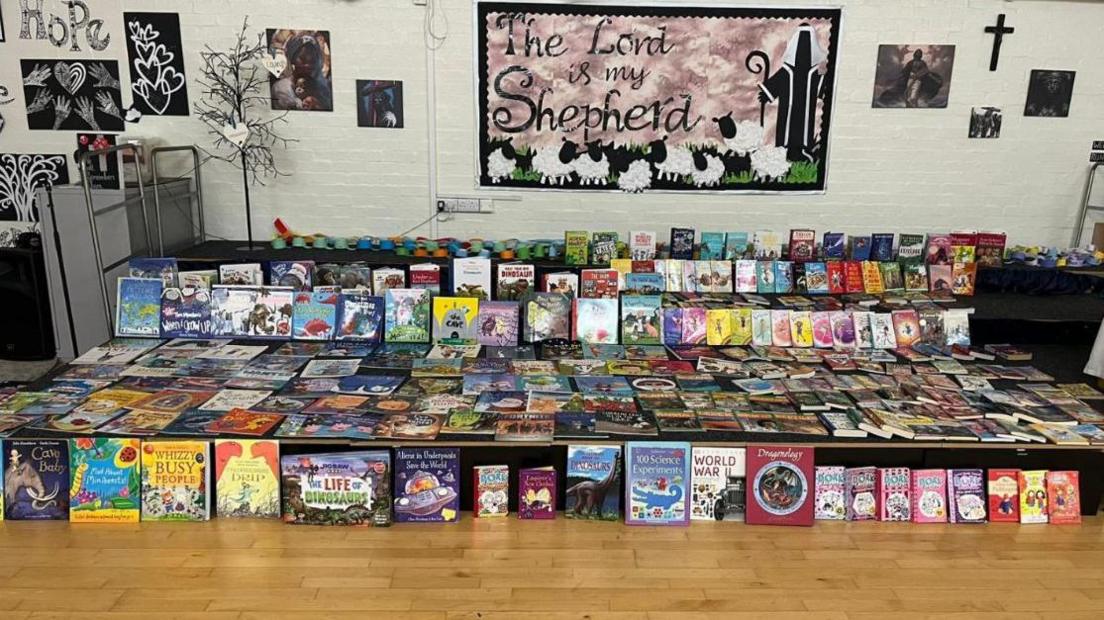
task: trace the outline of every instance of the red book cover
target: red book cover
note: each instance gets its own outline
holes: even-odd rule
[[[1020,519],[1019,512],[1019,486],[1018,481],[1020,469],[989,469],[988,476],[989,520],[993,522],[1004,522],[1019,523]]]
[[[845,267],[843,262],[839,261],[830,261],[826,263],[829,289],[829,294],[835,295],[846,293]]]
[[[951,236],[944,234],[934,234],[928,236],[928,245],[926,255],[926,262],[930,265],[949,265],[953,262],[953,257],[951,249]]]
[[[1050,524],[1081,524],[1081,513],[1079,483],[1079,471],[1047,471],[1046,478],[1049,518]]]
[[[631,273],[655,273],[655,260],[633,260],[631,263]]]
[[[746,504],[746,520],[747,524],[806,526],[813,526],[814,516],[813,494],[814,472],[814,448],[805,446],[748,445],[746,453],[747,497]]]
[[[815,231],[806,229],[793,229],[790,231],[789,250],[789,259],[795,262],[807,262],[816,259],[816,238]]]
[[[252,412],[244,409],[236,408],[231,410],[218,419],[211,422],[205,427],[205,431],[209,433],[255,436],[263,436],[270,430],[281,423],[284,419],[285,415]]]
[[[613,269],[584,269],[581,273],[581,277],[579,297],[588,298],[609,298],[616,299],[618,295],[618,272]]]
[[[977,235],[976,250],[976,260],[982,267],[1000,267],[1003,263],[1003,257],[1006,244],[1006,233],[980,233]]]
[[[865,290],[861,261],[844,261],[844,284],[846,293],[863,293]]]

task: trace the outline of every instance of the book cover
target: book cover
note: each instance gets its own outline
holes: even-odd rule
[[[926,238],[924,234],[919,234],[901,233],[898,238],[898,245],[897,258],[900,263],[905,264],[920,264],[924,262],[926,246],[925,244]]]
[[[894,233],[876,233],[871,235],[870,256],[871,261],[885,262],[894,260],[893,246],[894,242]]]
[[[619,330],[618,303],[616,299],[596,298],[580,298],[573,299],[573,317],[574,339],[583,343],[617,344]]]
[[[1068,471],[1048,471],[1045,478],[1048,503],[1049,523],[1054,524],[1081,524],[1081,507],[1079,481],[1079,472],[1075,470]]]
[[[269,518],[280,518],[279,443],[272,440],[218,439],[214,443],[215,458],[216,508],[218,517]]]
[[[888,292],[900,291],[904,290],[904,283],[901,264],[894,262],[882,262],[878,263],[881,275],[884,290]]]
[[[442,340],[476,340],[478,331],[476,320],[480,303],[479,299],[468,297],[457,297],[437,296],[432,298],[433,342],[438,342]]]
[[[657,235],[654,231],[630,231],[629,240],[629,246],[630,258],[635,261],[642,260],[655,260]]]
[[[453,258],[450,267],[451,286],[450,290],[454,297],[471,297],[484,300],[491,299],[492,284],[491,279],[491,261],[487,258],[477,257]]]
[[[864,276],[862,262],[849,260],[844,262],[844,282],[845,292],[849,294],[854,293],[863,293],[865,289]]]
[[[292,329],[292,337],[301,340],[331,340],[334,336],[337,314],[339,294],[330,292],[314,292],[302,291],[296,293],[294,297]]]
[[[405,273],[401,268],[385,267],[380,267],[373,270],[371,275],[372,283],[372,291],[375,295],[380,296],[384,295],[386,291],[392,288],[402,289],[406,287],[406,278]]]
[[[746,287],[754,284],[756,290],[747,292],[755,292],[761,294],[771,294],[775,293],[775,261],[745,261],[754,264],[755,268],[754,278],[745,280],[743,284],[737,281],[738,293],[740,287]]]
[[[141,447],[141,519],[145,521],[204,521],[210,518],[209,443],[204,441],[145,441]]]
[[[528,468],[519,470],[518,483],[519,492],[518,509],[518,518],[523,519],[554,519],[556,514],[556,471],[552,466],[536,468]]]
[[[692,450],[690,516],[691,520],[724,521],[743,521],[746,507],[745,448],[737,448],[694,446]]]
[[[68,520],[70,504],[67,500],[70,479],[69,444],[67,440],[32,440],[10,439],[3,441],[4,500],[3,505],[3,518],[9,520]]]
[[[589,235],[587,231],[565,231],[565,239],[564,262],[567,265],[586,265],[589,261]]]
[[[656,295],[665,291],[665,279],[660,274],[652,273],[630,273],[626,275],[625,289],[624,293],[633,294]]]
[[[751,293],[757,292],[758,282],[757,272],[758,264],[771,265],[771,262],[760,262],[752,260],[737,260],[735,264],[735,291],[742,293],[748,292]],[[774,287],[772,283],[772,293]],[[773,284],[773,276],[771,280]]]
[[[816,256],[816,246],[815,231],[808,229],[791,229],[790,233],[788,254],[791,261],[798,262],[806,262],[814,260]]]
[[[811,311],[790,311],[790,339],[794,347],[810,348],[814,346],[814,339],[812,317]]]
[[[749,444],[747,448],[746,469],[748,484],[747,495],[746,520],[748,524],[812,526],[814,519],[814,449],[810,447]]]
[[[947,500],[946,487],[947,477],[946,470],[940,469],[912,470],[912,520],[916,523],[943,523],[947,521]]]
[[[617,257],[617,250],[618,234],[613,231],[597,231],[592,234],[591,243],[591,263],[597,265],[609,265],[611,260]]]
[[[616,521],[620,519],[620,468],[621,446],[615,445],[568,445],[567,452],[566,485],[564,510],[566,518]]]
[[[893,467],[891,468],[878,468],[877,482],[878,520],[883,521],[900,521],[907,522],[911,520],[911,503],[910,498],[911,480],[909,467]]]
[[[394,516],[396,522],[454,522],[459,520],[460,464],[460,452],[458,448],[412,448],[400,447],[395,449],[394,460],[395,483]]]
[[[951,278],[951,291],[953,295],[970,296],[974,296],[975,290],[978,263],[974,262],[956,262],[952,265]]]
[[[975,252],[976,262],[983,267],[998,267],[1002,266],[1006,241],[1006,233],[983,233],[977,235]]]
[[[498,270],[497,285],[495,291],[495,298],[500,301],[515,301],[536,288],[535,265],[516,262],[498,264]]]
[[[822,253],[825,260],[832,261],[840,261],[844,260],[846,256],[847,240],[847,235],[844,233],[830,232],[825,232],[823,236],[822,245]]]
[[[281,479],[283,521],[293,524],[327,525],[390,526],[391,520],[390,453],[385,450],[375,451],[359,451],[325,454],[281,455]]]
[[[774,269],[774,292],[780,294],[792,294],[795,290],[795,264],[791,261],[787,261],[777,260],[773,261]]]
[[[660,296],[635,295],[637,296],[623,296],[621,300],[621,343],[628,345],[657,345],[662,344],[661,335],[661,306],[662,300]]]
[[[505,517],[508,513],[509,475],[509,467],[504,465],[473,466],[474,481],[473,492],[473,516],[477,518],[484,518]]]
[[[986,510],[987,496],[985,487],[984,472],[980,469],[949,469],[947,477],[948,519],[949,523],[984,523],[986,519]]]
[[[953,232],[950,234],[951,256],[951,262],[971,263],[975,261],[976,255],[976,250],[977,234],[973,232]]]
[[[879,263],[872,261],[863,261],[861,265],[863,280],[863,292],[870,294],[880,294],[885,292],[885,288]]]
[[[1018,474],[1018,484],[1020,496],[1020,523],[1047,523],[1049,512],[1046,484],[1047,470],[1020,470]]]
[[[219,266],[219,284],[225,285],[244,286],[263,286],[264,282],[262,267],[260,263],[247,263],[243,264],[225,264]]]
[[[930,292],[945,291],[949,293],[952,291],[953,279],[953,267],[949,264],[933,264],[928,266],[928,276]]]
[[[902,310],[894,310],[891,314],[891,321],[893,326],[895,343],[897,347],[911,347],[919,341],[921,334],[921,330],[919,322],[919,315],[915,309],[910,308]]]
[[[988,513],[990,522],[1009,522],[1018,523],[1020,519],[1019,512],[1020,501],[1019,496],[1019,469],[988,469]]]
[[[682,260],[692,260],[695,241],[695,230],[690,228],[682,228],[672,227],[670,235],[669,255],[671,259]]]
[[[369,291],[363,290],[343,291],[339,294],[337,306],[335,340],[371,343],[379,343],[383,338],[384,324],[385,297],[371,295]]]
[[[710,232],[702,231],[701,236],[699,255],[700,260],[716,260],[723,259],[724,254],[725,234],[721,232]]]
[[[830,261],[826,263],[826,271],[828,287],[828,293],[834,295],[841,295],[846,293],[846,282],[845,263],[842,261]]]
[[[570,323],[571,305],[571,297],[558,293],[532,293],[521,301],[522,316],[522,340],[526,343],[534,343],[552,339],[561,339],[568,340],[571,336]]]
[[[111,523],[138,522],[140,517],[139,499],[141,490],[140,440],[131,438],[79,438],[69,440],[70,479],[69,490],[69,520],[74,523],[87,522]]]
[[[428,290],[420,289],[389,289],[385,296],[386,315],[385,326],[385,337],[388,342],[403,342],[426,343],[430,341],[430,294]]]
[[[231,286],[216,285],[212,289],[212,314],[214,335],[255,338],[290,339],[292,332],[292,317],[295,291],[288,287]]]
[[[312,279],[312,286],[315,288],[328,286],[333,287],[339,287],[343,290],[352,290],[361,289],[370,291],[373,284],[370,267],[363,263],[354,262],[342,264],[322,264],[316,265]]]
[[[475,323],[476,327],[476,341],[480,344],[488,346],[514,346],[518,345],[519,325],[519,303],[511,301],[482,301],[479,305]]]
[[[870,260],[871,248],[871,236],[851,236],[850,261],[864,262]]]
[[[772,338],[774,346],[785,347],[792,346],[791,319],[791,311],[786,309],[775,309],[770,311],[772,322]]]
[[[819,520],[845,520],[847,513],[845,466],[816,466],[815,471],[815,498],[814,519]]]
[[[179,285],[177,278],[178,270],[177,260],[174,258],[143,257],[130,259],[128,263],[128,276],[133,278],[152,279],[157,279],[161,280],[165,288],[173,288]]]
[[[577,296],[579,288],[579,278],[578,274],[570,272],[558,272],[556,273],[547,273],[543,275],[543,292],[561,294],[571,297]]]
[[[902,263],[904,291],[913,292],[924,292],[929,290],[928,275],[928,267],[921,263]]]
[[[193,271],[182,271],[177,274],[177,281],[180,288],[193,288],[210,290],[213,284],[218,283],[218,270],[195,270]]]
[[[829,278],[826,264],[822,262],[808,262],[804,264],[805,272],[805,278],[806,292],[813,295],[820,294],[830,294]]]
[[[833,348],[834,344],[834,340],[831,319],[832,313],[827,311],[815,311],[811,312],[812,322],[813,345],[818,348]]]
[[[745,258],[748,253],[749,247],[749,236],[747,232],[727,232],[725,240],[725,245],[724,260],[730,261]]]
[[[756,346],[771,346],[773,343],[773,331],[771,310],[765,309],[754,309],[751,314],[752,336],[752,344]]]
[[[313,261],[270,261],[269,266],[269,282],[274,286],[283,286],[290,287],[297,291],[309,291],[312,286],[312,276],[315,266]]]
[[[231,409],[222,416],[205,427],[205,432],[213,434],[223,434],[257,436],[263,435],[283,421],[284,416],[279,414],[260,413],[249,411],[245,409],[236,408]]]
[[[162,279],[122,277],[118,279],[115,313],[115,337],[151,337],[155,338],[160,336],[160,308],[163,285]]]
[[[951,236],[946,234],[934,234],[928,236],[928,240],[926,254],[925,262],[930,265],[950,265],[953,261],[953,256],[951,240]]]
[[[612,269],[585,269],[581,271],[580,287],[578,296],[582,298],[603,298],[618,299],[618,272]]]
[[[765,230],[758,230],[753,233],[753,238],[752,245],[754,249],[754,258],[758,260],[777,260],[782,258],[782,236],[775,231]]]
[[[871,520],[877,519],[879,512],[877,486],[877,467],[856,467],[846,469],[845,476],[847,507],[847,521]]]
[[[439,265],[432,263],[424,263],[409,266],[410,288],[415,289],[423,289],[428,290],[435,295],[440,293],[441,275]]]
[[[626,523],[632,525],[685,525],[689,523],[690,512],[688,508],[690,477],[690,444],[683,442],[627,442],[625,462],[626,480],[625,489]]]
[[[160,333],[163,338],[207,338],[213,334],[212,309],[211,295],[209,290],[200,288],[163,288],[160,305]]]

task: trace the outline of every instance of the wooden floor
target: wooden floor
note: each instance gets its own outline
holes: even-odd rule
[[[465,513],[463,522],[451,526],[406,525],[385,529],[320,528],[223,519],[201,524],[73,525],[66,523],[0,522],[0,618],[94,617],[167,618],[402,618],[406,620],[558,620],[570,618],[633,620],[811,617],[843,618],[919,618],[932,616],[970,618],[1100,618],[1104,613],[1104,518],[1094,517],[1081,526],[967,526],[864,523],[821,523],[810,529],[703,523],[687,528],[630,528],[620,524],[557,521],[473,520]]]

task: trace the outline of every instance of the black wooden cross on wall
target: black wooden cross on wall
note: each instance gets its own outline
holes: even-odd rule
[[[1004,35],[1014,33],[1015,28],[1004,26],[1006,14],[998,14],[997,23],[995,26],[987,26],[984,32],[994,34],[994,39],[990,65],[990,71],[995,71],[997,67],[1000,49]]]

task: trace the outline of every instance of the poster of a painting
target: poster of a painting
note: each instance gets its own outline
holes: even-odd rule
[[[1024,115],[1039,117],[1068,117],[1069,113],[1075,75],[1075,71],[1049,70],[1032,70],[1031,72]]]
[[[1002,119],[1002,113],[1001,108],[992,106],[972,107],[968,138],[999,138],[1000,134]]]
[[[401,81],[377,80],[356,80],[357,102],[357,118],[359,127],[395,128],[403,128],[403,90]]]
[[[955,54],[955,45],[880,45],[877,60],[873,104],[873,108],[947,108]]]
[[[827,174],[827,152],[841,12],[837,9],[803,8],[796,9],[480,2],[476,4],[480,187],[519,187],[567,190],[629,191],[823,192]]]
[[[282,55],[286,60],[286,65],[279,76],[270,76],[272,110],[333,111],[333,96],[330,33],[326,31],[267,29],[267,39],[270,53],[277,57]]]

